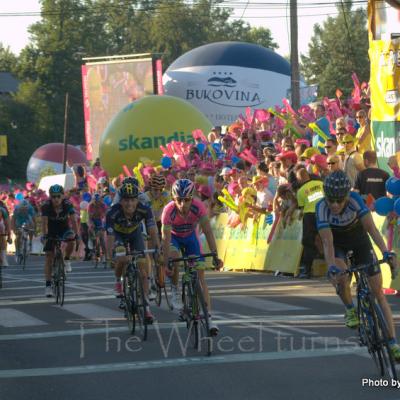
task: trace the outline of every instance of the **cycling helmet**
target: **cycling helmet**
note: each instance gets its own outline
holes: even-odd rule
[[[64,194],[64,190],[62,186],[57,184],[53,185],[49,188],[49,194],[51,195],[56,194],[60,194],[60,195]]]
[[[337,199],[346,197],[349,193],[351,188],[351,184],[348,177],[343,171],[339,170],[331,173],[324,179],[323,187],[326,197],[331,198],[335,198]]]
[[[193,182],[191,180],[187,179],[180,179],[176,181],[175,182],[172,187],[172,196],[175,197],[182,198],[186,198],[193,197],[195,186]]]
[[[137,187],[139,187],[139,183],[137,179],[134,177],[125,177],[122,182],[122,185],[127,184],[131,184]]]
[[[121,187],[119,191],[119,194],[121,198],[137,198],[139,194],[139,190],[137,186],[131,183],[124,183]]]
[[[150,179],[150,187],[154,189],[164,189],[166,185],[166,178],[162,175],[153,175]]]

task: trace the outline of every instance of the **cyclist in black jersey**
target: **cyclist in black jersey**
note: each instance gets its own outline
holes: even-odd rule
[[[145,245],[142,230],[142,222],[144,222],[153,247],[159,251],[160,245],[158,232],[151,207],[139,199],[139,189],[134,183],[124,183],[119,191],[120,203],[116,204],[107,212],[106,219],[107,243],[107,250],[108,258],[111,259],[115,250],[116,257],[115,274],[116,280],[115,291],[117,297],[122,297],[122,287],[121,278],[129,260],[126,256],[124,244],[128,243],[131,251],[141,251],[145,249]],[[146,258],[139,259],[139,266],[143,280],[143,286],[147,298],[149,289]],[[149,308],[146,308],[146,316],[148,322],[152,322],[153,318]]]
[[[62,186],[56,184],[49,188],[50,199],[43,204],[41,209],[42,221],[42,242],[45,242],[44,250],[46,254],[45,263],[45,276],[46,284],[45,293],[46,297],[52,297],[51,282],[52,266],[54,255],[55,242],[52,240],[47,240],[47,237],[53,238],[56,237],[64,239],[79,239],[78,232],[78,226],[75,211],[71,202],[64,197],[64,190]],[[67,273],[72,271],[70,257],[74,249],[74,241],[69,241],[66,246],[64,258],[65,262],[65,269]]]
[[[396,343],[395,329],[391,309],[382,290],[382,277],[380,267],[375,263],[376,259],[369,236],[380,250],[392,269],[392,276],[396,276],[397,262],[395,253],[389,252],[385,243],[372,218],[370,211],[359,194],[350,191],[351,185],[349,179],[343,171],[335,171],[326,177],[324,184],[325,197],[318,202],[316,209],[317,228],[321,237],[323,244],[325,259],[329,267],[328,274],[334,285],[339,287],[339,295],[345,306],[345,320],[346,326],[353,329],[358,327],[359,323],[351,293],[349,275],[343,275],[339,278],[334,278],[335,274],[347,269],[346,261],[348,252],[352,251],[356,265],[372,265],[367,271],[371,288],[383,311],[388,325],[390,336],[390,345],[393,356],[396,361],[400,361],[400,346]]]

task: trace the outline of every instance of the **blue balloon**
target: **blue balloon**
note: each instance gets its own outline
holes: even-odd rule
[[[219,143],[213,143],[212,146],[217,153],[219,153],[221,150],[221,144]]]
[[[170,168],[172,165],[172,159],[170,157],[166,156],[164,156],[163,158],[162,156],[161,163],[162,167],[166,169]]]
[[[198,143],[196,146],[198,150],[200,153],[201,154],[203,153],[206,148],[206,145],[203,143]]]
[[[395,177],[391,177],[386,181],[385,188],[386,186],[386,191],[395,196],[399,196],[400,194],[400,179],[399,179]]]
[[[386,216],[391,212],[393,211],[394,207],[394,203],[393,199],[386,197],[381,197],[375,201],[375,210],[378,214],[382,216]]]
[[[106,196],[105,196],[103,200],[106,205],[109,206],[112,204],[112,198],[108,195]]]
[[[91,193],[86,192],[84,193],[83,193],[82,197],[83,201],[87,201],[89,203],[91,201],[92,197],[90,194]]]
[[[16,194],[15,197],[16,200],[20,201],[24,200],[24,196],[23,193],[20,192]]]
[[[236,156],[232,156],[231,160],[233,164],[234,164],[238,163],[241,159],[240,158]]]

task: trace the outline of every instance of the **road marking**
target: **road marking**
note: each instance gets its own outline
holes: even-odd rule
[[[54,303],[54,298],[44,298],[44,295],[43,298],[39,298],[23,300],[0,300],[0,306],[4,306],[11,305],[15,306],[16,305],[37,304]],[[115,299],[115,296],[111,295],[77,296],[79,297],[69,296],[67,293],[65,300],[66,302],[71,303],[69,302],[84,301],[100,300],[109,299]],[[73,294],[80,295],[88,292],[83,292],[81,293],[75,293]],[[32,297],[34,296],[29,296]]]
[[[297,285],[293,285],[291,286],[287,286],[279,288],[280,287],[269,287],[267,286],[259,288],[254,288],[250,287],[248,288],[226,289],[216,289],[210,290],[210,293],[213,294],[239,293],[244,292],[273,292],[291,290],[296,289],[296,290],[300,289],[304,289],[304,286]]]
[[[306,307],[297,306],[288,304],[264,299],[245,296],[239,296],[218,296],[218,301],[221,301],[240,305],[244,307],[253,308],[266,311],[299,311],[306,310]]]
[[[0,325],[7,328],[16,327],[23,327],[34,326],[47,325],[47,323],[31,316],[30,315],[12,308],[2,308],[0,311]]]
[[[120,363],[100,364],[81,366],[41,368],[24,369],[4,370],[0,370],[0,379],[29,377],[50,376],[70,375],[96,373],[116,372],[121,371],[125,372],[129,370],[141,370],[202,365],[211,365],[233,363],[247,363],[257,361],[292,360],[294,359],[331,357],[349,355],[357,355],[365,350],[356,349],[344,349],[338,350],[330,349],[326,350],[275,352],[247,353],[224,355],[214,355],[211,357],[193,357],[131,362]]]
[[[119,312],[114,309],[109,308],[97,305],[98,304],[82,303],[76,304],[64,304],[63,309],[67,311],[80,316],[86,319],[93,320],[107,320],[117,318],[121,318],[124,316],[120,310]],[[57,305],[53,307],[58,307]]]

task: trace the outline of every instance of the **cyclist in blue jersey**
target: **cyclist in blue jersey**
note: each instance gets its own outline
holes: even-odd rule
[[[16,247],[16,257],[18,257],[20,249],[22,232],[21,228],[24,224],[29,230],[29,251],[33,250],[32,249],[32,241],[34,233],[36,230],[36,224],[35,217],[36,213],[32,205],[28,201],[24,199],[15,207],[11,221],[12,229],[16,237],[15,243]]]
[[[382,290],[382,277],[380,267],[375,263],[376,259],[369,236],[373,240],[391,267],[393,276],[395,276],[397,268],[397,262],[396,255],[388,251],[387,247],[380,233],[374,223],[371,213],[358,193],[350,191],[351,187],[350,181],[344,172],[340,170],[334,172],[327,176],[324,182],[324,189],[325,197],[318,202],[316,209],[317,228],[322,239],[325,258],[328,266],[328,276],[332,278],[332,283],[339,288],[339,295],[345,306],[345,323],[347,327],[354,329],[358,327],[359,321],[353,302],[350,285],[350,279],[347,274],[335,278],[335,274],[339,273],[347,268],[346,261],[348,252],[352,251],[356,265],[371,265],[367,272],[371,289],[383,311],[388,325],[390,337],[390,347],[395,360],[400,362],[400,347],[397,343],[391,309]]]

